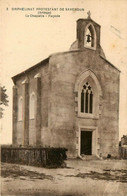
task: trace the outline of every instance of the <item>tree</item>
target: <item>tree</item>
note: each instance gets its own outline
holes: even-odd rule
[[[3,116],[3,114],[4,108],[2,107],[7,106],[8,106],[8,101],[9,103],[8,99],[8,95],[6,93],[7,90],[4,85],[2,88],[0,85],[0,120]]]

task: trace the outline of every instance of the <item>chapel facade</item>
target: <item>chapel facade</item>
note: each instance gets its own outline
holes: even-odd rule
[[[105,55],[100,45],[100,25],[93,21],[89,16],[85,19],[81,19],[77,20],[77,39],[71,46],[69,51],[57,53],[50,56],[39,63],[17,75],[12,78],[14,83],[13,92],[13,145],[32,146],[53,147],[64,147],[68,149],[68,157],[75,157],[85,155],[92,155],[106,157],[109,153],[114,157],[118,156],[119,126],[119,91],[120,71],[106,59]]]

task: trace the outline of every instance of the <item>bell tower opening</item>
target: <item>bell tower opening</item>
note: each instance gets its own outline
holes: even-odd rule
[[[81,18],[77,20],[77,39],[75,45],[74,44],[73,47],[74,50],[74,45],[76,50],[76,46],[79,49],[84,49],[89,48],[87,49],[97,50],[95,51],[100,52],[100,28],[101,28],[99,24],[98,24],[94,21],[91,19],[91,15],[90,10],[88,13],[87,11],[88,17],[85,19]]]
[[[84,47],[96,48],[96,35],[94,27],[92,24],[88,24],[85,29],[84,38]]]
[[[87,28],[85,38],[85,45],[90,47],[94,47],[94,34],[92,30],[92,26],[91,25]]]

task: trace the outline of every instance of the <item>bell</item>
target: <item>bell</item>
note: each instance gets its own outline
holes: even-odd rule
[[[87,41],[88,43],[91,42],[91,36],[89,34],[85,36],[87,36]]]

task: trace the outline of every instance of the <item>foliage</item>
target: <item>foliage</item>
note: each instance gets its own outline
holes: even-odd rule
[[[8,96],[6,92],[7,90],[5,87],[5,86],[1,87],[0,88],[0,120],[3,116],[3,114],[4,108],[2,107],[7,106],[8,106],[8,101],[9,103],[8,98]]]

